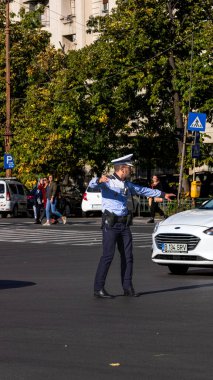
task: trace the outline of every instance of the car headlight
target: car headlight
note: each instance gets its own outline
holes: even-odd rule
[[[160,223],[156,223],[155,227],[154,228],[154,232],[153,230],[154,234],[158,229]]]
[[[205,234],[209,235],[213,235],[213,227],[210,228],[204,231]]]

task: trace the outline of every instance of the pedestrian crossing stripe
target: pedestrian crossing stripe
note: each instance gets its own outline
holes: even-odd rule
[[[206,119],[206,114],[202,113],[198,113],[190,112],[188,118],[188,130],[193,131],[205,131]]]
[[[33,230],[33,229],[24,228],[19,227],[14,229],[11,233],[11,227],[2,227],[0,231],[0,241],[4,242],[15,243],[42,244],[51,244],[59,246],[61,245],[76,246],[93,246],[102,245],[102,231],[92,231],[72,230],[72,231],[57,229],[51,230],[37,229]],[[134,247],[151,246],[151,235],[146,233],[132,232]]]

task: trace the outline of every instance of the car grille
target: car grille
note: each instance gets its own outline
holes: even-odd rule
[[[156,246],[157,244],[158,249],[162,249],[162,244],[165,243],[172,243],[183,244],[187,244],[188,250],[189,251],[195,249],[200,240],[201,239],[193,235],[187,234],[174,234],[170,233],[168,234],[164,233],[166,234],[161,233],[163,234],[158,234],[155,238]]]
[[[200,256],[190,255],[177,255],[159,254],[155,256],[154,259],[164,260],[168,260],[185,261],[207,261],[207,260]]]

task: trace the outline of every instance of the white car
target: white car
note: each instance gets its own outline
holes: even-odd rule
[[[13,216],[16,217],[20,214],[26,214],[28,211],[28,195],[29,191],[25,188],[26,187],[14,178],[0,178],[0,215],[3,216],[7,216],[8,214]]]
[[[185,274],[189,267],[213,267],[213,198],[201,204],[203,205],[199,208],[178,213],[170,217],[156,225],[152,238],[153,241],[152,262],[162,265],[167,265],[170,271],[175,274]]]
[[[87,216],[91,213],[95,213],[99,212],[99,214],[102,210],[102,199],[101,190],[93,189],[89,187],[88,187],[84,193],[82,199],[81,207],[82,209],[82,216]]]

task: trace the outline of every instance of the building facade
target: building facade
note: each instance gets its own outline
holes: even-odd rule
[[[44,5],[44,12],[42,16],[42,23],[44,29],[51,33],[51,42],[55,47],[56,49],[61,48],[66,52],[69,50],[80,49],[94,42],[97,38],[98,34],[89,34],[86,32],[87,28],[86,24],[90,17],[103,16],[110,12],[116,5],[116,0],[40,0],[19,0],[19,2],[14,0],[10,4],[10,10],[17,15],[21,7],[24,7],[28,11],[36,9],[40,4]]]

